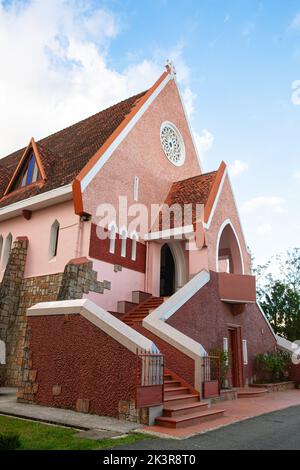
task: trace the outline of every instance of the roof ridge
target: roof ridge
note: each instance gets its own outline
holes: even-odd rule
[[[176,181],[171,184],[174,184],[179,183],[186,182],[190,180],[194,180],[198,178],[205,177],[203,176],[208,176],[213,174],[217,174],[218,170],[216,170],[209,172],[200,174],[198,175],[181,180]]]
[[[128,101],[135,99],[135,101],[143,97],[148,90],[139,93],[131,96],[125,99],[115,103],[81,120],[69,125],[46,136],[40,139],[35,143],[43,145],[47,139],[49,139],[60,134],[61,133],[73,127],[81,124],[97,116],[102,113],[111,109]],[[26,150],[26,146],[16,150],[1,158],[0,159],[1,164],[5,164],[5,160],[14,156],[21,151],[22,153]]]
[[[135,95],[133,95],[125,99],[115,103],[114,104],[95,113],[81,120],[76,122],[45,137],[40,139],[37,143],[42,143],[48,139],[75,126],[79,125],[97,116],[102,113],[107,111],[110,110],[116,106],[120,105],[128,101],[135,99],[135,102],[143,96],[149,90],[145,90],[145,91],[139,93]]]

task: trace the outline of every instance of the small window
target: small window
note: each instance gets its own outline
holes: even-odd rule
[[[112,255],[113,254],[115,253],[115,249],[116,231],[116,226],[113,224],[112,224],[109,230],[109,236],[110,240],[109,251]]]
[[[138,237],[136,233],[133,233],[131,237],[132,241],[132,246],[131,259],[132,261],[136,261],[137,253],[137,241]]]
[[[0,239],[0,260],[1,260],[3,245],[3,238],[1,234]]]
[[[50,233],[49,253],[49,259],[51,259],[57,256],[58,245],[59,235],[60,223],[56,220],[52,225]]]
[[[5,269],[8,263],[11,251],[12,243],[12,234],[10,233],[6,238],[4,250],[2,267]]]
[[[139,197],[139,177],[135,176],[134,179],[134,201],[138,201]]]
[[[28,157],[24,161],[16,178],[12,186],[11,190],[13,191],[20,188],[27,186],[41,179],[41,175],[39,169],[35,156],[33,152],[31,152]]]
[[[122,229],[121,232],[121,255],[122,257],[126,257],[126,253],[127,237],[127,231],[126,229]]]
[[[248,353],[247,344],[247,340],[244,339],[242,342],[243,350],[243,361],[244,365],[248,365]]]

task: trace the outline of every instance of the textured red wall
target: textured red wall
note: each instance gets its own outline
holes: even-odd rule
[[[269,351],[274,351],[276,347],[276,341],[256,304],[248,304],[242,314],[235,316],[232,313],[230,305],[220,301],[218,289],[217,274],[214,272],[210,272],[211,278],[210,282],[197,293],[178,311],[168,320],[168,323],[179,330],[202,344],[204,348],[208,351],[216,347],[223,348],[223,338],[228,336],[228,329],[229,325],[241,326],[242,339],[247,339],[248,355],[248,365],[244,367],[244,378],[252,379],[254,374],[253,367],[254,359],[257,354]]]
[[[165,362],[165,366],[172,371],[178,375],[191,385],[195,387],[194,378],[194,373],[195,369],[194,364],[194,360],[190,358],[180,351],[179,351],[174,347],[158,337],[154,334],[141,326],[138,326],[134,328],[143,335],[154,342],[164,356]]]
[[[99,239],[97,235],[97,226],[92,223],[91,232],[89,255],[92,258],[113,264],[117,264],[129,269],[144,273],[146,269],[146,245],[137,241],[136,259],[135,261],[131,260],[132,246],[132,240],[127,237],[126,246],[126,257],[121,257],[121,247],[122,241],[119,236],[119,234],[116,234],[115,247],[115,253],[113,254],[109,252],[109,248],[110,242],[109,237],[103,240]]]
[[[289,376],[290,379],[294,381],[299,385],[300,385],[300,364],[298,365],[292,365]]]
[[[37,371],[37,378],[38,390],[35,396],[35,402],[42,405],[75,409],[77,399],[90,399],[90,413],[112,416],[118,416],[118,405],[120,400],[128,401],[136,398],[136,356],[116,341],[88,321],[80,315],[71,315],[67,317],[62,316],[28,317],[31,328],[30,348],[32,353],[32,369]],[[62,389],[61,394],[53,397],[52,390],[53,385],[59,385]]]

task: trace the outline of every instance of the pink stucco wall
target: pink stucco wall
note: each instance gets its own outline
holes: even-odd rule
[[[88,222],[80,223],[79,217],[75,215],[72,200],[64,203],[36,211],[32,213],[32,218],[27,221],[22,216],[7,220],[0,223],[0,233],[5,241],[6,236],[11,233],[14,241],[19,236],[27,236],[29,240],[29,245],[25,271],[25,278],[32,277],[63,272],[65,266],[68,261],[74,258],[83,256],[88,250],[90,226]],[[49,246],[51,226],[55,220],[58,220],[60,227],[58,247],[58,255],[49,261]],[[0,259],[0,280],[2,279],[4,271],[2,267],[2,259]]]
[[[216,254],[218,235],[223,222],[229,219],[234,227],[240,242],[242,254],[244,262],[244,274],[251,274],[251,258],[247,248],[238,212],[228,177],[226,176],[224,183],[214,215],[209,229],[206,233],[208,264],[210,270],[216,271]]]
[[[83,193],[84,205],[85,210],[92,214],[92,221],[97,223],[96,211],[99,203],[109,203],[115,206],[118,214],[118,196],[128,196],[128,206],[135,203],[133,199],[134,177],[139,176],[139,202],[150,208],[150,204],[161,204],[165,199],[171,186],[172,182],[200,174],[200,167],[176,84],[171,80],[137,123],[126,138],[118,147],[110,158]],[[122,273],[113,273],[113,266],[106,263],[94,263],[100,279],[106,279],[112,282],[112,293],[106,293],[96,302],[110,309],[115,309],[116,300],[131,300],[131,291],[136,289],[147,290],[155,295],[159,295],[160,270],[160,247],[152,246],[148,259],[147,286],[143,275],[124,269]],[[165,121],[171,121],[180,131],[184,139],[186,152],[186,159],[183,167],[177,167],[168,161],[162,149],[160,139],[160,126]],[[149,225],[142,233],[149,231]],[[95,299],[96,294],[88,294]]]
[[[132,270],[124,268],[119,272],[114,272],[114,265],[103,261],[93,260],[93,268],[98,274],[97,280],[101,281],[106,280],[111,282],[111,290],[105,290],[103,294],[99,294],[92,292],[83,296],[89,299],[106,310],[111,311],[117,311],[117,302],[126,300],[131,302],[132,298],[131,293],[135,290],[145,291],[145,274]]]
[[[93,215],[93,220],[97,222],[96,213],[99,203],[110,203],[117,207],[119,195],[128,196],[128,205],[133,204],[134,177],[139,176],[139,203],[143,203],[148,207],[152,204],[161,204],[166,198],[172,182],[191,177],[200,173],[199,164],[188,126],[175,82],[171,80],[157,97],[121,144],[117,148],[98,174],[84,191],[83,197],[85,210]],[[165,121],[170,121],[175,124],[183,136],[186,150],[186,159],[183,166],[177,167],[170,163],[163,151],[160,140],[160,126]]]

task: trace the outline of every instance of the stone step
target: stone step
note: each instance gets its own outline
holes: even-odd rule
[[[174,417],[186,415],[190,414],[194,412],[194,413],[208,409],[208,404],[203,402],[198,401],[200,402],[194,402],[185,404],[173,405],[174,406],[169,405],[164,407],[163,412],[163,416],[168,417]]]
[[[175,387],[169,387],[165,388],[164,386],[164,394],[165,398],[169,398],[173,396],[185,395],[189,393],[189,388],[187,387],[181,386],[177,386]]]
[[[178,380],[164,380],[164,385],[165,389],[167,388],[176,386],[180,386],[181,382]]]
[[[179,404],[184,404],[191,403],[196,401],[199,402],[199,394],[193,394],[189,393],[191,394],[185,394],[174,396],[169,397],[165,397],[164,402],[165,405],[167,406],[171,405],[171,406]]]
[[[255,390],[247,389],[242,390],[242,389],[237,391],[237,397],[240,398],[251,398],[258,397],[264,395],[268,393],[268,390],[266,389]]]
[[[133,302],[127,301],[118,301],[117,306],[117,311],[120,313],[126,314],[135,309],[138,305],[138,304]]]
[[[171,428],[182,428],[191,426],[212,420],[219,418],[223,416],[225,410],[220,409],[216,409],[212,410],[208,410],[200,411],[186,415],[179,416],[173,417],[168,417],[164,416],[156,418],[156,424],[166,427]]]

